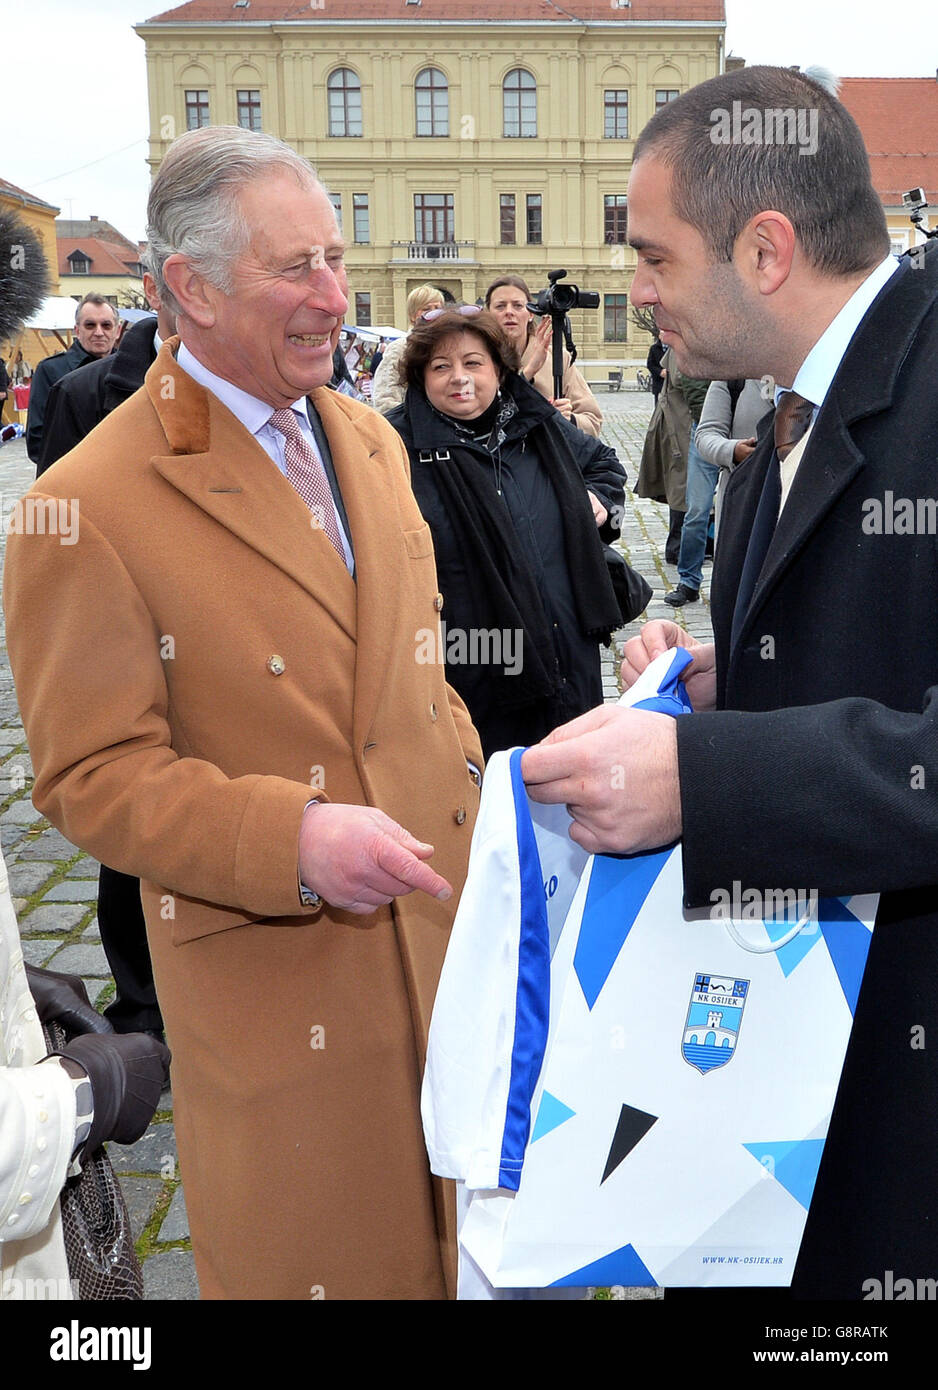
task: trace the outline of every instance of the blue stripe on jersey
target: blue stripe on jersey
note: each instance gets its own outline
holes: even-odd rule
[[[515,749],[510,756],[510,773],[514,802],[520,886],[520,929],[514,1035],[511,1057],[510,1078],[500,1158],[499,1186],[517,1191],[530,1130],[531,1103],[543,1062],[548,1032],[550,988],[550,959],[547,909],[540,860],[520,766],[523,749]]]

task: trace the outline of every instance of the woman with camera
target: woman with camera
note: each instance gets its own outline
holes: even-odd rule
[[[471,306],[428,314],[411,332],[402,365],[408,388],[403,404],[386,416],[408,447],[414,493],[432,533],[443,606],[442,652],[449,681],[466,702],[487,756],[497,749],[538,741],[553,728],[602,702],[599,644],[621,623],[600,540],[617,536],[624,497],[625,474],[613,449],[577,431],[519,372],[519,357],[492,315]]]
[[[492,282],[485,294],[485,306],[494,316],[522,359],[520,369],[530,383],[581,431],[593,437],[599,437],[603,416],[599,405],[565,348],[563,352],[562,395],[554,398],[551,343],[552,327],[550,318],[545,316],[535,325],[535,317],[527,306],[531,296],[527,284],[520,276],[505,275]]]

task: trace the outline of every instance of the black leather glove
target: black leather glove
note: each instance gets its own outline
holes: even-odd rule
[[[41,1023],[58,1022],[69,1036],[88,1033],[109,1034],[114,1031],[110,1022],[95,1010],[90,1003],[83,981],[76,976],[25,965],[27,980]]]
[[[91,1083],[94,1112],[91,1130],[84,1144],[84,1152],[90,1153],[108,1139],[127,1145],[141,1138],[158,1105],[163,1084],[171,1058],[170,1050],[150,1035],[142,1033],[118,1034],[105,1035],[87,1034],[74,1038],[56,1054],[76,1062],[85,1070]]]

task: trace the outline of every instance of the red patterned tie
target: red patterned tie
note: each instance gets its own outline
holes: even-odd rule
[[[322,463],[304,436],[293,409],[282,409],[273,413],[269,422],[285,439],[286,477],[310,509],[314,524],[325,532],[343,562],[347,563],[338,527],[334,502]]]
[[[787,391],[780,399],[776,412],[774,424],[774,438],[779,461],[783,462],[808,430],[813,417],[814,403],[792,391]]]

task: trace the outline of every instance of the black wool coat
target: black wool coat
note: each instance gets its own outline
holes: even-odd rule
[[[923,257],[907,257],[860,322],[819,413],[742,625],[732,641],[733,608],[750,530],[772,453],[771,416],[760,428],[761,444],[728,480],[712,591],[719,709],[678,720],[685,895],[688,905],[706,905],[717,888],[805,888],[826,896],[880,890],[882,897],[838,1096],[793,1286],[795,1295],[861,1299],[874,1278],[938,1278],[938,698],[938,389],[938,244],[932,242]],[[922,523],[917,534],[898,534],[899,498],[909,501]]]
[[[558,500],[540,455],[557,446],[561,434],[572,451],[583,482],[582,507],[593,532],[592,511],[586,490],[594,492],[610,514],[596,541],[614,539],[620,529],[626,476],[614,449],[571,425],[520,376],[512,376],[506,385],[520,409],[507,424],[507,437],[501,448],[501,478],[504,500],[522,553],[532,566],[553,635],[552,661],[556,687],[553,697],[535,705],[506,703],[491,677],[491,665],[447,660],[447,678],[467,704],[487,756],[498,749],[537,742],[558,725],[603,702],[599,645],[579,630]],[[437,485],[432,450],[453,448],[454,433],[429,405],[424,394],[409,387],[404,403],[385,416],[404,439],[410,460],[412,487],[433,537],[448,651],[453,633],[492,628],[491,616],[480,609],[467,555]],[[483,445],[458,444],[478,461],[478,488],[494,490],[494,462]]]
[[[37,477],[78,443],[108,414],[142,386],[146,373],[155,358],[154,342],[158,320],[153,316],[139,321],[125,331],[115,352],[104,358],[91,359],[84,365],[62,377],[53,385],[46,404],[44,425],[37,467]]]

